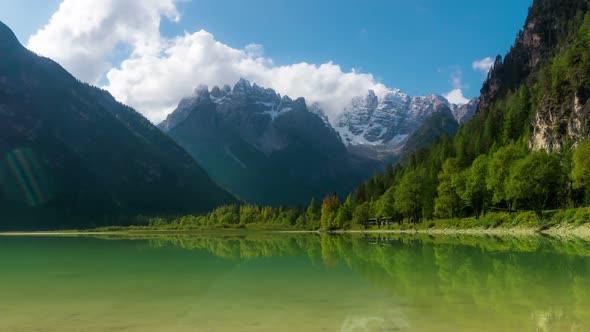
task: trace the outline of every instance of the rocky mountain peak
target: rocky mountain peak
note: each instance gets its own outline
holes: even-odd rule
[[[370,89],[366,95],[353,98],[350,104],[336,122],[335,128],[340,134],[345,144],[349,146],[384,146],[395,150],[403,145],[408,136],[419,127],[430,115],[443,107],[455,108],[459,106],[452,105],[442,96],[433,94],[428,96],[412,97],[397,89],[392,89],[382,92],[378,95]]]
[[[232,114],[242,112],[247,112],[253,115],[259,115],[271,121],[285,113],[294,110],[307,110],[305,99],[301,98],[294,100],[287,96],[281,96],[272,89],[261,87],[256,84],[251,84],[247,79],[241,79],[234,85],[233,90],[229,85],[225,85],[221,88],[215,85],[211,90],[205,85],[200,85],[194,89],[193,95],[182,99],[179,104],[176,110],[167,117],[158,127],[167,132],[186,119],[198,106],[210,103],[219,106],[218,111]]]
[[[480,103],[480,97],[475,97],[466,104],[460,105],[451,105],[449,106],[451,113],[452,111],[453,116],[459,124],[465,124],[469,119],[475,115],[479,107]]]
[[[210,101],[210,93],[207,85],[199,85],[198,87],[194,89],[194,98],[198,99],[200,101]]]
[[[184,99],[177,109],[159,126],[188,151],[218,182],[249,202],[261,204],[299,204],[307,202],[311,196],[320,197],[327,192],[342,192],[353,189],[354,178],[365,170],[358,170],[349,162],[347,151],[336,132],[315,113],[309,111],[304,98],[293,99],[288,96],[281,96],[273,90],[262,87],[241,79],[233,89],[214,87],[210,91],[205,87],[198,88],[192,96]],[[296,190],[288,190],[284,188],[299,188]]]
[[[250,82],[248,80],[241,78],[240,79],[234,86],[232,92],[235,94],[243,93],[247,93],[251,91],[252,90],[252,86]]]
[[[553,56],[552,50],[561,42],[570,37],[567,32],[577,29],[571,25],[574,18],[580,13],[586,12],[589,8],[588,2],[584,0],[534,0],[530,8],[526,22],[523,28],[518,34],[513,46],[503,60],[501,56],[496,57],[496,62],[489,74],[488,79],[484,84],[481,91],[481,109],[487,109],[497,100],[503,97],[509,91],[513,90],[522,84],[530,74],[535,72],[544,61]]]

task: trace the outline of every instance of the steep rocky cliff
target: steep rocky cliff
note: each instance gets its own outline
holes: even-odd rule
[[[490,112],[496,109],[502,112],[502,107],[497,105],[510,98],[511,94],[523,89],[529,93],[529,123],[531,130],[528,146],[532,149],[542,149],[550,151],[560,150],[565,144],[574,143],[590,138],[589,123],[589,106],[587,102],[590,96],[588,50],[590,46],[590,20],[588,16],[588,0],[535,0],[529,11],[529,15],[523,29],[518,35],[513,47],[503,60],[499,55],[481,91],[480,111]]]

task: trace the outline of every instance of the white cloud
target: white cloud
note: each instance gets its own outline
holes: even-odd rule
[[[160,33],[160,24],[163,16],[175,22],[181,18],[175,4],[181,0],[63,0],[58,10],[47,24],[29,39],[28,47],[41,54],[53,58],[81,80],[96,84],[101,78],[105,78],[103,87],[113,94],[118,100],[133,107],[154,122],[159,122],[176,107],[181,98],[191,94],[194,88],[202,84],[210,86],[232,84],[242,77],[262,86],[273,88],[279,93],[296,98],[302,96],[310,102],[318,102],[332,120],[348,105],[352,97],[366,94],[367,90],[372,89],[378,94],[388,89],[371,75],[353,70],[347,71],[332,62],[321,64],[300,63],[281,66],[275,65],[271,59],[264,56],[263,45],[251,44],[241,48],[233,48],[216,40],[213,35],[203,30],[171,38],[164,38]],[[445,96],[453,103],[461,104],[469,101],[463,95],[461,67],[457,67],[450,79],[454,89]],[[109,56],[120,44],[131,49],[129,57],[116,66],[108,63]]]
[[[487,74],[493,66],[495,61],[495,60],[490,57],[487,57],[480,60],[477,60],[472,63],[472,66],[473,70],[482,72],[483,74]]]
[[[452,91],[444,95],[445,98],[450,102],[454,104],[461,105],[467,104],[470,100],[463,95],[462,89],[453,89]]]
[[[461,89],[465,87],[463,83],[462,84],[463,74],[461,66],[454,66],[451,68],[454,68],[451,74],[450,79],[452,85],[454,89]]]
[[[137,54],[122,62],[121,67],[111,69],[107,74],[108,83],[105,87],[119,100],[136,108],[153,121],[160,121],[177,106],[178,101],[191,93],[194,87],[202,84],[210,86],[228,84],[235,84],[241,77],[265,87],[271,87],[280,93],[295,98],[303,95],[309,102],[318,102],[332,119],[347,105],[353,96],[364,95],[369,88],[380,92],[386,88],[377,82],[372,75],[359,73],[355,71],[345,72],[337,65],[330,63],[319,65],[301,63],[285,66],[274,66],[272,60],[262,56],[263,50],[262,46],[253,44],[246,46],[243,50],[235,49],[216,40],[212,34],[202,30],[198,32],[181,36],[163,43],[160,51],[156,54]]]
[[[453,87],[453,90],[443,95],[448,101],[454,104],[460,105],[467,104],[470,100],[463,95],[463,90],[466,86],[462,82],[462,70],[460,66],[456,66],[451,74],[450,81]]]
[[[175,3],[182,0],[64,0],[48,24],[30,38],[28,46],[31,50],[56,60],[75,76],[84,81],[95,84],[106,75],[105,88],[120,101],[134,107],[152,121],[159,122],[176,107],[181,98],[191,94],[193,88],[202,84],[210,86],[228,84],[233,84],[242,77],[262,86],[270,87],[282,94],[295,98],[303,96],[310,102],[318,102],[332,118],[345,107],[354,96],[363,95],[371,88],[377,92],[386,89],[369,74],[363,74],[353,70],[347,72],[331,62],[320,65],[301,63],[285,66],[275,66],[270,58],[263,57],[263,45],[251,44],[241,49],[233,48],[216,40],[213,35],[203,30],[170,39],[162,37],[159,30],[162,16],[178,22],[179,16]],[[132,51],[129,57],[115,67],[106,60],[111,52],[119,45],[130,46]]]
[[[161,39],[159,31],[161,17],[164,16],[175,21],[179,21],[179,14],[175,5],[175,0],[68,0],[64,0],[60,5],[58,11],[53,14],[48,24],[31,36],[28,42],[28,48],[38,53],[56,60],[81,80],[95,84],[100,78],[111,66],[106,60],[107,56],[120,43],[132,45],[134,55],[141,56],[157,53],[160,48]]]

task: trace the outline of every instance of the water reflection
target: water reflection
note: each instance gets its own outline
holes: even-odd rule
[[[150,246],[176,246],[193,250],[205,250],[219,257],[230,259],[252,259],[275,256],[307,256],[312,263],[322,262],[326,268],[335,268],[341,265],[358,274],[386,293],[396,298],[400,305],[417,315],[409,320],[415,328],[420,320],[437,321],[446,326],[465,329],[472,328],[482,331],[524,330],[539,331],[590,331],[590,243],[579,239],[560,240],[540,237],[436,236],[383,235],[379,236],[292,235],[268,236],[150,238]],[[384,322],[380,317],[363,317],[343,323],[343,330],[356,330],[361,326],[382,326]],[[399,329],[406,325],[403,319],[397,319],[396,325]]]
[[[0,330],[21,331],[107,331],[119,329],[131,331],[501,331],[590,331],[590,244],[584,241],[531,237],[510,238],[455,236],[368,235],[338,236],[311,234],[223,234],[198,235],[79,238],[0,238],[0,258],[3,262],[3,272],[0,276]],[[44,311],[46,319],[32,314]]]

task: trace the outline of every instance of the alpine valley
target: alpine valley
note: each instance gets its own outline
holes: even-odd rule
[[[351,98],[351,104],[335,119],[329,119],[318,103],[308,105],[302,97],[294,100],[287,96],[281,96],[271,89],[264,88],[242,79],[234,86],[214,87],[210,90],[205,86],[196,87],[193,95],[182,100],[176,110],[158,125],[200,163],[215,180],[247,202],[265,205],[304,205],[313,197],[320,199],[327,193],[337,193],[345,196],[361,182],[414,148],[423,147],[442,135],[452,135],[458,129],[458,121],[464,121],[473,115],[477,107],[477,100],[462,106],[451,104],[443,96],[411,97],[398,90],[389,90],[378,96],[372,91],[368,91],[366,96]],[[411,149],[403,149],[410,138],[425,122],[433,135],[413,136]]]
[[[365,97],[354,97],[338,119],[328,119],[317,104],[308,106],[303,98],[292,99],[242,79],[233,87],[196,88],[193,95],[185,98],[158,128],[132,109],[118,102],[107,92],[80,82],[52,60],[38,56],[22,46],[8,27],[2,24],[0,28],[0,42],[3,52],[0,59],[0,154],[3,158],[0,170],[0,206],[3,218],[2,229],[34,229],[75,228],[134,223],[128,216],[197,213],[240,200],[248,203],[270,205],[305,205],[313,197],[320,199],[327,193],[348,194],[367,178],[407,152],[404,147],[409,138],[423,123],[442,128],[433,136],[420,136],[420,146],[425,146],[438,135],[453,134],[457,127],[456,119],[450,127],[446,119],[439,121],[439,113],[452,114],[462,121],[474,113],[476,104],[459,107],[439,96],[411,97],[395,89],[378,96],[370,90]]]
[[[353,97],[342,110],[326,112],[322,104],[296,96],[281,96],[275,91],[241,79],[232,86],[198,86],[157,126],[129,107],[118,102],[107,92],[79,81],[55,62],[25,49],[6,25],[0,23],[0,229],[57,229],[136,224],[138,216],[145,215],[144,224],[153,217],[187,215],[205,218],[198,226],[246,225],[263,214],[262,224],[272,212],[284,225],[331,230],[358,226],[376,218],[416,222],[456,217],[477,218],[491,209],[511,212],[516,208],[535,214],[542,221],[544,211],[585,206],[590,200],[590,150],[589,135],[590,65],[590,6],[587,0],[534,0],[523,28],[505,57],[497,56],[482,87],[480,96],[460,106],[439,95],[411,96],[396,89],[369,90]],[[254,213],[242,219],[242,210]],[[317,202],[323,199],[321,214]]]

